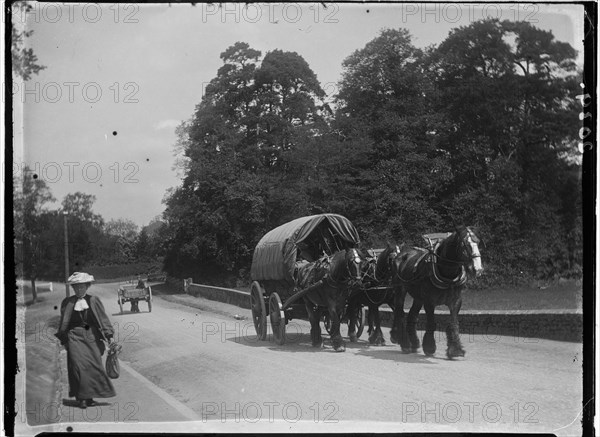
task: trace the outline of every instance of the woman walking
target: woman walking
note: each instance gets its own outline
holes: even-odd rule
[[[111,344],[114,331],[100,299],[96,296],[86,294],[93,281],[94,277],[86,273],[77,272],[68,278],[68,282],[73,288],[75,295],[64,299],[61,305],[61,318],[56,336],[67,349],[67,362],[69,386],[69,397],[75,397],[80,408],[97,405],[93,398],[102,398],[115,397],[116,393],[102,363],[102,355],[105,350],[104,340]]]

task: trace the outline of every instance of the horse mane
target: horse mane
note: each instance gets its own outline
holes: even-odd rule
[[[456,256],[456,249],[460,243],[462,239],[468,231],[466,227],[461,225],[456,227],[454,232],[448,237],[441,241],[436,251],[437,254],[442,256],[448,259],[455,259],[451,257]],[[454,253],[449,253],[449,248],[454,248]]]
[[[392,245],[388,243],[386,248],[379,255],[376,262],[375,277],[378,282],[386,278],[390,273],[390,266],[387,261],[390,253],[396,250],[397,245]]]
[[[338,280],[340,277],[341,270],[343,266],[345,266],[347,250],[340,250],[342,251],[335,252],[332,256],[330,260],[329,275],[333,280]]]

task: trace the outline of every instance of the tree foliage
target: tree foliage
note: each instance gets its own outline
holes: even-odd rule
[[[274,50],[264,56],[245,43],[238,42],[221,53],[223,63],[191,118],[177,129],[183,184],[167,193],[163,232],[166,253],[165,266],[169,273],[204,280],[247,275],[253,248],[262,235],[273,227],[299,216],[323,212],[343,213],[357,225],[365,245],[378,246],[390,240],[420,244],[421,233],[447,230],[460,223],[479,227],[492,270],[511,275],[521,271],[540,276],[579,274],[581,262],[581,205],[576,147],[578,122],[576,52],[567,44],[555,40],[552,34],[524,22],[486,20],[453,30],[441,44],[423,49],[415,47],[406,29],[387,29],[345,59],[333,112],[324,102],[324,94],[311,68],[299,54]]]
[[[44,217],[47,210],[47,204],[55,201],[46,183],[35,175],[29,168],[25,167],[21,175],[13,178],[13,212],[15,239],[15,262],[17,276],[31,280],[34,303],[37,297],[35,282],[40,277],[44,267],[43,246],[39,243],[46,228]]]
[[[26,14],[32,10],[32,5],[24,1],[18,1],[11,4],[13,20],[11,31],[11,53],[12,73],[17,77],[19,77],[25,81],[29,80],[33,74],[37,74],[46,67],[38,64],[38,60],[32,48],[26,46],[26,39],[32,35],[33,31],[25,29]]]
[[[210,280],[225,272],[236,276],[245,274],[256,242],[282,214],[279,203],[273,208],[273,198],[279,195],[276,189],[290,171],[289,152],[299,147],[306,134],[299,134],[318,124],[324,94],[314,74],[304,59],[295,53],[276,50],[267,54],[259,65],[260,52],[249,47],[247,43],[238,42],[221,53],[224,64],[210,83],[192,119],[178,129],[178,147],[184,157],[182,186],[175,189],[167,196],[164,216],[168,225],[165,267],[175,275],[193,274]]]

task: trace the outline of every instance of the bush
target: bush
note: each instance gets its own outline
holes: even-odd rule
[[[97,279],[103,280],[104,279],[114,279],[138,275],[143,275],[151,273],[157,273],[161,271],[162,266],[160,262],[156,261],[152,261],[148,262],[142,262],[127,264],[123,264],[103,266],[88,266],[83,270],[92,275]]]

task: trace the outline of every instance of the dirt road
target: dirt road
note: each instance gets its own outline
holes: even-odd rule
[[[437,334],[438,352],[436,357],[426,358],[422,353],[403,355],[396,345],[372,348],[363,338],[356,344],[347,343],[346,353],[335,353],[328,343],[322,350],[310,346],[309,325],[306,321],[291,321],[287,328],[288,342],[281,347],[270,341],[257,341],[249,310],[190,297],[154,298],[151,314],[145,302],[140,302],[141,313],[119,312],[114,284],[95,284],[92,292],[101,297],[122,344],[123,376],[114,382],[119,398],[106,400],[100,420],[91,420],[77,412],[62,419],[58,429],[63,429],[68,422],[77,423],[77,430],[131,430],[134,424],[136,430],[255,431],[375,431],[552,432],[558,435],[581,435],[582,349],[580,344],[527,338],[471,336],[463,335],[462,341],[467,351],[467,358],[451,361],[445,359],[445,334]],[[197,309],[172,300],[193,300]],[[115,421],[115,410],[121,410],[127,408]]]

